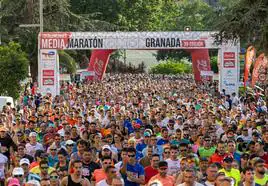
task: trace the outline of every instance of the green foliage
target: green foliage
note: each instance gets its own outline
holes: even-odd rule
[[[60,67],[65,68],[67,69],[67,73],[71,73],[72,74],[76,72],[76,63],[72,57],[71,58],[70,54],[67,53],[69,52],[64,51],[60,50],[62,51],[58,51],[60,61],[59,62]]]
[[[179,2],[178,3],[178,10],[177,8],[178,13],[177,17],[176,22],[177,23],[175,28],[172,29],[177,30],[183,31],[185,26],[191,26],[192,30],[195,31],[201,31],[206,30],[204,31],[211,30],[212,28],[213,16],[214,14],[213,7],[210,6],[202,0],[193,0],[191,1],[187,0],[183,0]]]
[[[218,68],[218,57],[216,56],[214,56],[210,58],[211,69],[214,73],[218,73],[219,69]]]
[[[192,71],[192,67],[191,65],[186,63],[187,62],[180,62],[173,60],[169,60],[165,62],[162,62],[159,64],[152,67],[151,66],[150,73],[157,74],[173,74],[173,75],[185,73],[191,73]]]
[[[191,0],[193,1],[185,0],[180,1],[172,3],[173,7],[172,12],[166,11],[168,13],[163,16],[169,18],[169,22],[165,22],[160,26],[166,30],[175,31],[173,30],[179,31],[183,31],[185,26],[190,26],[193,31],[197,31],[212,30],[214,19],[214,9],[202,0]],[[164,60],[169,59],[180,60],[185,57],[189,59],[191,58],[190,53],[183,50],[159,50],[156,55],[157,60]]]
[[[0,46],[0,72],[1,70],[0,77],[1,81],[0,82],[0,95],[4,96],[4,95],[13,97],[15,99],[19,97],[20,85],[20,81],[25,80],[23,79],[27,78],[29,61],[28,61],[26,53],[21,50],[21,46],[17,43],[11,42],[6,46]]]
[[[219,18],[217,22],[216,28],[219,30],[219,34],[216,35],[217,42],[220,43],[226,42],[227,40],[240,41],[244,42],[249,45],[251,44],[255,46],[260,52],[264,51],[267,55],[268,53],[268,0],[239,0],[231,6],[222,11]]]
[[[15,41],[21,44],[22,48],[28,55],[28,59],[30,60],[31,72],[34,80],[36,80],[38,71],[37,58],[38,51],[37,50],[37,39],[39,31],[39,28],[22,28],[18,26],[21,24],[39,24],[39,1],[27,0],[19,0],[15,1],[5,0],[1,0],[1,11],[0,9],[1,26],[0,33],[2,37],[2,43],[5,44],[9,43],[11,41]],[[93,19],[93,15],[89,13],[87,14],[76,14],[71,11],[69,0],[45,0],[44,3],[44,31],[93,31],[106,30],[110,27],[109,23],[101,20]],[[79,52],[75,56],[69,54],[68,59],[73,56],[78,61],[80,61],[84,54]]]

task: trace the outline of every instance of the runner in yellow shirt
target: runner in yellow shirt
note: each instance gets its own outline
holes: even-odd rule
[[[230,156],[228,156],[223,159],[223,165],[222,163],[223,168],[218,171],[220,172],[224,172],[225,174],[225,176],[232,178],[235,184],[233,185],[238,186],[239,183],[241,179],[240,173],[241,172],[237,169],[232,168],[232,162],[235,160]]]

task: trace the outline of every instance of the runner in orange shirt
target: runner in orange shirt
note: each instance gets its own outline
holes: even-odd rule
[[[161,185],[169,186],[173,186],[175,185],[175,181],[174,177],[170,176],[167,175],[168,169],[168,163],[165,161],[160,161],[159,164],[159,168],[158,166],[159,173],[151,178],[148,183],[147,186],[153,185],[159,183],[161,183]]]

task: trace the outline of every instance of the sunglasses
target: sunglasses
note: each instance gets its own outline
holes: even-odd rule
[[[48,169],[50,167],[39,167],[42,169]]]
[[[23,177],[23,175],[14,175],[15,178],[19,178]]]
[[[56,151],[58,149],[50,149],[50,151]]]
[[[117,172],[115,171],[110,171],[110,173],[115,174]]]
[[[57,176],[50,176],[50,179],[54,180],[60,178]]]
[[[104,162],[103,164],[107,165],[107,164],[111,165],[113,163],[109,162]]]
[[[179,151],[184,152],[188,151],[186,150],[188,149],[182,149]]]
[[[132,154],[134,155],[128,155],[128,157],[135,157],[137,155]]]
[[[163,168],[158,168],[163,171],[167,170],[167,168],[165,167],[161,167]]]

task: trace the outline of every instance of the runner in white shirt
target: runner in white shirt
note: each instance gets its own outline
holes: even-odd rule
[[[25,149],[26,147],[26,154],[28,154],[32,156],[33,157],[34,157],[36,150],[44,150],[43,146],[41,145],[43,144],[38,143],[36,140],[37,133],[35,132],[31,132],[29,136],[30,142],[26,144]]]
[[[165,161],[168,163],[168,175],[176,175],[180,170],[180,162],[178,158],[178,150],[177,146],[171,146],[170,151],[170,158]]]

